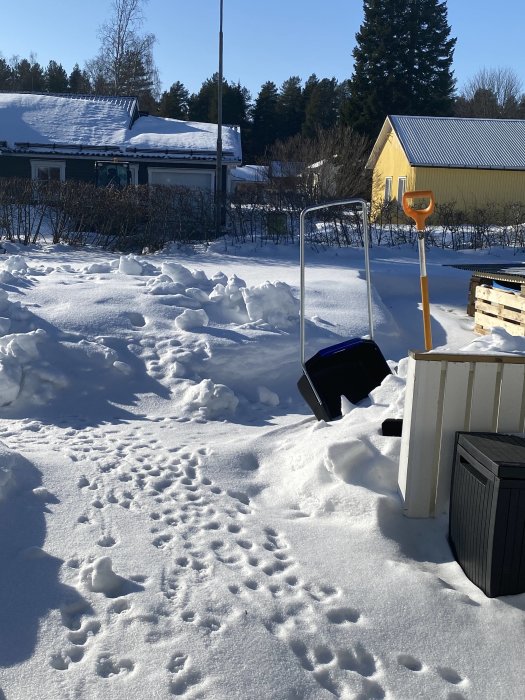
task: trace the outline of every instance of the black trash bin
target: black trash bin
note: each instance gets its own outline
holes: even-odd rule
[[[475,584],[489,597],[517,594],[525,592],[525,438],[520,436],[483,432],[457,432],[456,437],[449,514],[449,540],[456,559],[470,580]]]

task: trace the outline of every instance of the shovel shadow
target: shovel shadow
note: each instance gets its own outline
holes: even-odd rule
[[[2,583],[0,587],[0,667],[8,667],[23,662],[33,655],[37,641],[40,621],[53,609],[62,609],[66,607],[87,613],[91,612],[89,604],[74,588],[62,584],[59,579],[59,570],[63,561],[46,553],[42,548],[45,542],[46,528],[45,518],[46,506],[42,496],[34,492],[41,484],[41,474],[31,463],[18,454],[7,450],[0,442],[0,476],[4,477],[0,484],[0,564]],[[0,700],[4,697],[0,690]]]

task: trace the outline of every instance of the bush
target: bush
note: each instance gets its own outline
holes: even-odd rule
[[[181,187],[141,186],[121,189],[111,188],[99,188],[92,184],[74,181],[62,182],[43,182],[12,178],[0,179],[0,233],[4,238],[24,244],[34,243],[41,239],[56,243],[63,242],[75,245],[92,244],[113,250],[142,250],[145,246],[152,250],[160,248],[169,241],[184,242],[196,241],[207,242],[214,234],[214,203],[212,194]]]
[[[216,235],[213,193],[181,187],[149,186],[145,185],[121,189],[101,188],[82,182],[37,182],[25,179],[0,178],[0,236],[24,244],[35,243],[39,240],[83,246],[89,243],[111,250],[127,251],[158,250],[168,242],[208,244]],[[233,193],[225,202],[225,241],[243,243],[294,243],[298,238],[300,213],[307,206],[320,203],[305,189],[270,182]],[[491,204],[464,211],[453,202],[439,204],[427,222],[425,238],[427,245],[453,249],[475,249],[503,246],[521,250],[525,247],[525,203],[517,203],[503,207]],[[305,221],[307,243],[316,246],[363,246],[361,209],[341,206],[312,212]],[[417,234],[414,222],[406,217],[395,200],[371,213],[370,245],[417,245]]]

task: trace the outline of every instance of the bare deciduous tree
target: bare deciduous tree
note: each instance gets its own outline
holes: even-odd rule
[[[293,179],[298,189],[306,189],[309,195],[317,200],[355,196],[369,196],[370,188],[369,176],[364,168],[370,149],[370,144],[368,138],[356,132],[351,127],[337,126],[326,130],[318,129],[313,139],[298,135],[285,142],[277,142],[270,151],[271,159],[279,163],[278,175],[291,181]]]
[[[491,69],[483,68],[466,83],[456,103],[456,112],[459,116],[497,118],[524,118],[522,106],[524,98],[521,80],[511,68],[505,67]]]
[[[101,26],[99,35],[101,42],[99,54],[93,59],[86,63],[86,70],[96,91],[120,95],[136,95],[147,102],[159,97],[160,87],[158,72],[155,66],[152,52],[156,37],[152,34],[142,34],[140,30],[144,20],[142,7],[148,0],[113,0],[112,5],[113,13],[110,20]]]

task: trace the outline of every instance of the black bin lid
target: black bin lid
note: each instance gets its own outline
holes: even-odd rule
[[[525,479],[525,436],[500,433],[480,432],[457,432],[458,444],[468,453],[500,479]]]

